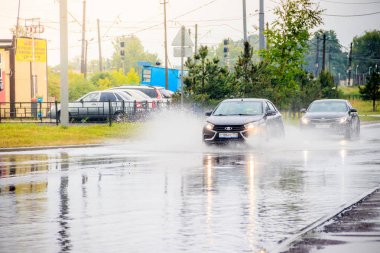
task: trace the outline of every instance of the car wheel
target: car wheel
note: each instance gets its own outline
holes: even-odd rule
[[[350,124],[345,131],[345,138],[349,140],[350,140],[352,139],[354,130],[352,128],[351,124]]]
[[[284,125],[281,123],[279,123],[278,128],[278,135],[280,138],[284,138],[285,136],[285,132]]]
[[[122,112],[116,112],[113,117],[113,121],[119,123],[125,122],[126,120],[126,115]]]
[[[357,123],[355,129],[355,137],[359,139],[360,137],[360,123]]]

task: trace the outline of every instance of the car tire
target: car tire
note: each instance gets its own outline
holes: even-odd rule
[[[355,129],[355,138],[358,139],[360,138],[360,123],[357,123]]]
[[[345,136],[344,134],[345,139],[350,140],[353,138],[354,134],[353,135],[354,131],[352,128],[352,125],[350,124],[345,131]]]
[[[122,112],[116,112],[113,116],[113,121],[117,123],[121,123],[126,121],[126,114]]]

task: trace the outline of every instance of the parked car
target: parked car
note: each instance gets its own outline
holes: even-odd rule
[[[172,95],[175,93],[173,91],[165,89],[164,87],[157,86],[153,86],[157,89],[158,89],[162,96],[164,102],[171,102],[172,99]]]
[[[300,123],[301,129],[316,130],[322,130],[326,132],[345,135],[344,136],[349,139],[353,137],[359,137],[360,133],[360,120],[356,109],[352,107],[349,101],[341,99],[324,99],[313,101],[309,106],[307,110],[302,108],[301,112],[305,114],[301,118]]]
[[[76,119],[103,120],[108,119],[110,112],[114,121],[119,122],[124,121],[127,111],[134,107],[134,101],[125,95],[122,91],[114,90],[108,90],[106,91],[97,91],[91,92],[83,96],[74,102],[69,103],[68,109],[69,115],[69,120]],[[61,106],[59,104],[56,111],[55,106],[51,107],[48,117],[52,118],[56,118],[60,119]],[[110,108],[109,103],[111,103],[111,112]]]
[[[122,85],[124,86],[114,87],[114,89],[135,89],[140,91],[144,93],[157,102],[161,102],[162,100],[162,96],[159,90],[156,88],[152,86],[140,85]]]
[[[208,144],[219,143],[228,143],[233,141],[244,142],[257,136],[264,136],[265,138],[275,136],[284,136],[284,126],[281,114],[277,109],[272,102],[266,99],[244,98],[239,99],[228,99],[223,101],[211,112],[206,113],[207,118],[206,123],[203,128],[203,141]]]
[[[122,92],[130,99],[136,101],[136,105],[137,109],[154,109],[157,107],[156,103],[157,105],[156,101],[144,93],[136,89],[120,88],[116,87],[118,88],[112,88],[108,90],[117,90]]]

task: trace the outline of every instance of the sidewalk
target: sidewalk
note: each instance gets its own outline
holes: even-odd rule
[[[376,191],[364,199],[347,210],[342,212],[325,223],[320,226],[315,228],[301,236],[301,238],[291,243],[287,250],[279,252],[296,253],[318,252],[327,253],[352,253],[356,252],[371,253],[380,253],[380,191],[378,188]]]

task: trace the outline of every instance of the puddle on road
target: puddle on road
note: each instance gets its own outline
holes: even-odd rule
[[[0,252],[24,252],[28,249],[35,252],[251,252],[266,249],[340,205],[379,184],[380,172],[374,163],[362,163],[373,159],[374,150],[379,150],[380,143],[367,143],[366,129],[363,129],[364,138],[356,142],[347,142],[338,137],[323,142],[319,137],[309,141],[290,127],[288,138],[257,147],[242,146],[206,147],[200,142],[199,119],[185,119],[176,124],[169,122],[151,125],[150,135],[141,140],[136,140],[120,145],[86,149],[69,149],[0,154],[0,226],[5,233],[0,233]],[[189,135],[175,135],[187,131]],[[377,132],[374,128],[368,136]],[[151,129],[165,129],[157,132]],[[180,145],[183,140],[187,144]]]

